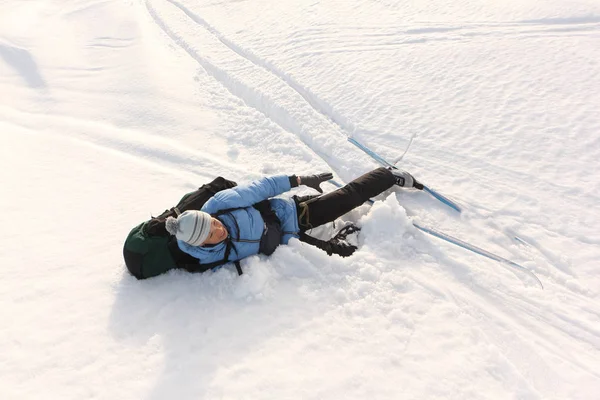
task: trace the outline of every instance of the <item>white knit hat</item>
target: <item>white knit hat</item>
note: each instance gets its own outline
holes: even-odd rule
[[[166,230],[177,238],[193,246],[200,246],[206,239],[210,232],[212,217],[207,213],[195,210],[188,210],[179,215],[176,219],[172,217],[168,217],[165,224]]]

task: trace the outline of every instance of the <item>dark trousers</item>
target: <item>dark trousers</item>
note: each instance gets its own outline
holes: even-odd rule
[[[349,183],[345,186],[323,196],[305,196],[296,198],[299,225],[302,232],[333,221],[343,215],[362,204],[371,198],[376,196],[393,186],[395,182],[395,178],[391,172],[385,168],[381,167],[363,175]]]

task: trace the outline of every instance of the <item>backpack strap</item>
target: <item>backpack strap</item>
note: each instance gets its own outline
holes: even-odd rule
[[[239,260],[235,261],[234,263],[239,276],[240,276],[244,273],[243,272],[241,268],[241,265]]]
[[[225,251],[224,259],[222,260],[220,266],[229,262],[229,255],[231,251],[232,248],[235,248],[234,244],[232,239],[228,237],[227,239],[227,243]],[[240,262],[239,260],[235,260],[234,263],[239,276],[241,276],[243,273]],[[213,268],[215,267],[210,267]]]
[[[225,255],[224,259],[225,263],[228,262],[229,255],[232,247],[235,248],[233,244],[233,240],[229,237],[227,239],[228,241],[227,246],[225,251]],[[221,215],[226,213],[230,216],[234,223],[238,232],[238,241],[240,238],[240,228],[238,224],[236,219],[230,214],[231,209],[229,210],[224,210],[217,215]],[[234,263],[239,276],[241,276],[243,273],[240,262],[239,260],[235,260]]]

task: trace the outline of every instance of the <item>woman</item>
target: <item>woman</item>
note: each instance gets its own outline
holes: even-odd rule
[[[265,178],[218,192],[204,204],[201,210],[186,211],[175,218],[169,217],[166,222],[166,231],[176,236],[179,249],[198,260],[203,264],[236,261],[258,253],[270,255],[279,244],[286,244],[293,236],[320,248],[331,254],[350,256],[357,248],[345,242],[338,235],[328,242],[307,236],[306,231],[334,220],[395,185],[406,188],[424,188],[406,171],[378,168],[356,179],[340,189],[324,195],[285,198],[277,196],[299,185],[305,185],[322,192],[319,184],[332,178],[331,173],[307,176],[289,176],[281,175]]]

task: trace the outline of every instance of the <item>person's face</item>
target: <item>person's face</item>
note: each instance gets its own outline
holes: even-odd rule
[[[220,221],[215,218],[212,218],[211,223],[211,230],[206,240],[201,245],[207,245],[216,244],[221,242],[227,238],[228,233],[224,225]]]

